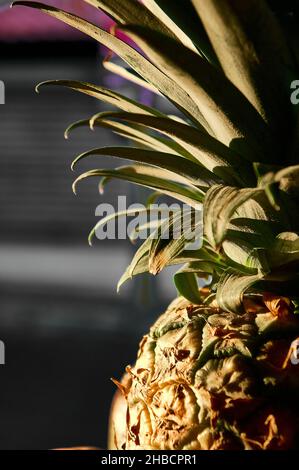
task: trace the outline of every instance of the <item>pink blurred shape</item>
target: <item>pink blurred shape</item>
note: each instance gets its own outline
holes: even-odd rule
[[[16,41],[49,40],[59,40],[86,39],[87,37],[76,30],[55,19],[52,18],[36,10],[17,6],[12,9],[5,9],[0,11],[0,41]],[[98,25],[108,30],[113,22],[102,12],[80,0],[47,0],[45,3],[61,8],[81,16]]]

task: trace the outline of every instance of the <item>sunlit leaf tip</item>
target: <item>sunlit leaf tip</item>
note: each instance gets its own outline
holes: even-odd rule
[[[89,125],[90,129],[94,131],[95,129],[95,122],[104,114],[102,113],[98,113],[94,115],[90,118],[89,123]]]

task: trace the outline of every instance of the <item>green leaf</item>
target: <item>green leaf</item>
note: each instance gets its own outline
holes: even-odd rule
[[[196,207],[202,201],[202,195],[198,190],[187,188],[170,180],[167,172],[156,168],[139,165],[133,165],[129,167],[114,169],[97,169],[86,172],[79,176],[75,181],[73,185],[73,190],[76,194],[76,189],[78,182],[86,178],[106,176],[124,180],[153,189],[158,190],[164,194],[168,195],[188,204],[192,207]]]
[[[146,200],[146,207],[149,207],[150,205],[155,203],[158,198],[162,196],[162,195],[159,191],[155,191],[151,193]]]
[[[108,176],[101,178],[101,179],[98,186],[99,194],[104,194],[104,192],[106,185],[114,178]]]
[[[174,276],[174,282],[177,289],[178,293],[192,303],[192,304],[199,305],[202,303],[202,298],[200,294],[196,275],[192,272],[188,272],[190,271],[185,272],[183,267],[182,271],[177,272]]]
[[[298,184],[299,172],[299,165],[293,165],[295,166],[290,166],[282,169],[277,172],[274,177],[274,181],[282,183],[281,182],[286,179],[287,180],[291,179],[294,184]]]
[[[172,1],[166,0],[143,0],[144,4],[173,31],[183,44],[191,49],[200,51],[200,54],[212,63],[217,65],[218,61],[204,29],[198,17],[194,8],[189,0]]]
[[[128,267],[121,277],[117,285],[117,292],[119,292],[123,284],[132,279],[134,275],[142,274],[148,271],[148,258],[145,254],[144,256],[140,258],[136,264],[135,268],[132,273],[131,266],[131,265]]]
[[[294,64],[284,36],[276,19],[264,0],[246,0],[236,1],[226,0],[219,2],[219,0],[192,0],[204,25],[224,71],[226,75],[230,80],[248,99],[274,131],[273,137],[276,141],[281,138],[284,130],[288,136],[291,117],[291,105],[289,97],[289,84],[291,80],[291,70],[294,69]],[[280,119],[283,114],[284,122]]]
[[[149,251],[152,240],[154,235],[152,234],[140,247],[136,252],[130,264],[122,276],[118,284],[118,291],[123,284],[129,280],[133,278],[133,276],[147,272],[148,272],[149,268]],[[168,266],[174,265],[178,265],[187,263],[191,263],[197,260],[202,262],[205,255],[203,250],[186,250],[177,257],[172,259]]]
[[[100,127],[108,129],[121,136],[144,146],[158,151],[170,153],[183,156],[193,161],[193,158],[185,149],[175,142],[167,139],[161,138],[155,135],[151,135],[148,130],[132,123],[129,126],[121,122],[105,120],[100,117],[105,117],[107,113],[99,113],[99,119],[94,119],[92,130],[96,127]],[[80,120],[69,125],[64,134],[66,139],[68,139],[71,132],[76,129],[82,127],[90,127],[90,119],[86,120]]]
[[[223,243],[223,249],[225,254],[235,263],[249,269],[245,271],[249,271],[251,270],[254,272],[258,271],[266,274],[270,270],[268,261],[267,252],[263,247],[255,246],[242,240],[236,238],[234,241],[226,240]],[[242,272],[241,267],[238,271]]]
[[[171,37],[175,37],[171,30],[161,21],[142,3],[137,0],[84,0],[105,12],[108,15],[117,23],[124,24],[133,24],[137,23],[168,35]]]
[[[171,260],[178,256],[192,241],[199,240],[202,233],[202,220],[198,213],[193,210],[182,210],[180,209],[163,222],[158,228],[152,241],[149,252],[149,272],[155,275],[159,273],[163,268],[171,263]]]
[[[269,262],[268,255],[267,251],[263,248],[258,247],[254,247],[252,251],[250,253],[246,262],[246,264],[249,268],[253,268],[257,270],[259,274],[267,275],[270,271],[270,267]]]
[[[279,185],[276,183],[272,183],[264,186],[265,193],[270,203],[275,210],[279,211],[280,209],[280,203],[281,205],[280,198]]]
[[[60,20],[86,34],[105,46],[109,48],[126,62],[141,76],[160,91],[164,95],[170,99],[173,103],[201,127],[203,126],[209,130],[209,125],[203,117],[197,106],[188,94],[175,81],[168,77],[148,60],[129,45],[95,25],[75,15],[48,5],[36,2],[26,1],[16,1],[13,5],[18,5],[25,6],[37,9],[51,16]]]
[[[202,188],[209,188],[210,173],[204,168],[196,164],[181,157],[163,152],[130,147],[105,147],[103,148],[96,148],[80,154],[72,163],[72,169],[74,169],[78,162],[90,156],[108,156],[117,158],[126,159],[133,161],[152,165],[174,173],[173,179],[181,180],[182,183],[191,185]]]
[[[36,88],[37,93],[42,87],[54,86],[65,87],[92,97],[109,104],[115,106],[123,111],[137,113],[153,115],[166,117],[164,114],[155,109],[137,102],[123,95],[101,86],[79,81],[71,80],[49,80],[40,83]]]
[[[67,141],[69,139],[70,135],[71,132],[76,129],[83,127],[89,127],[89,120],[87,119],[81,120],[79,120],[72,123],[67,127],[64,133],[64,137]]]
[[[99,125],[112,122],[116,125],[120,124],[119,121],[124,121],[128,123],[126,126],[136,128],[142,133],[142,128],[147,135],[154,130],[164,134],[174,140],[172,140],[159,137],[158,140],[173,149],[176,149],[176,153],[184,156],[190,160],[198,164],[198,159],[193,154],[195,150],[191,147],[187,151],[187,146],[182,140],[177,138],[176,134],[173,130],[176,126],[178,121],[176,121],[172,118],[167,116],[160,116],[165,120],[164,124],[155,120],[153,121],[144,121],[141,114],[135,113],[123,113],[109,111],[96,114],[90,118],[90,126],[92,130],[95,125]],[[190,129],[197,131],[196,129],[186,124],[178,122],[186,128],[186,132]],[[204,135],[207,136],[207,135],[204,131]],[[207,139],[209,139],[208,135]]]
[[[182,87],[186,89],[199,108],[219,140],[235,149],[242,155],[250,160],[266,161],[269,157],[267,153],[271,147],[271,140],[267,126],[254,108],[234,85],[214,67],[205,60],[183,45],[164,35],[140,26],[135,25],[122,28],[125,32],[130,32],[135,39],[155,65]]]
[[[210,244],[214,247],[218,247],[225,237],[229,222],[235,213],[237,209],[249,199],[254,198],[263,192],[263,190],[258,188],[247,188],[241,189],[220,185],[212,187],[205,196],[204,207],[204,224],[205,234]]]
[[[277,251],[278,251],[285,254],[293,254],[299,251],[299,237],[297,233],[289,232],[284,232],[279,234],[276,238],[275,243],[273,248]]]
[[[282,167],[279,165],[269,164],[265,164],[258,162],[254,162],[253,165],[254,169],[258,182],[262,177],[271,172],[277,173],[275,172],[279,171]]]
[[[205,260],[203,259],[204,260],[193,261],[184,265],[182,269],[175,274],[186,273],[192,273],[197,274],[199,278],[200,276],[206,278],[213,275],[213,274],[218,267],[217,263],[210,261]]]
[[[255,180],[251,164],[243,160],[239,155],[211,136],[193,127],[179,122],[175,122],[171,119],[163,117],[145,116],[140,114],[130,113],[108,113],[100,118],[104,121],[109,118],[130,122],[156,130],[172,138],[188,152],[193,155],[194,160],[199,162],[217,176],[230,184],[238,184],[243,185]],[[99,115],[95,115],[91,120],[91,125],[93,125],[94,120],[99,119]],[[211,175],[212,180],[216,178]]]
[[[237,240],[237,244],[240,241],[244,241],[250,244],[254,247],[260,247],[268,249],[272,247],[275,239],[275,235],[281,232],[281,226],[277,223],[269,218],[268,220],[263,220],[251,218],[242,217],[238,217],[230,220],[229,228],[226,233],[226,240],[230,240],[232,241]]]
[[[134,276],[140,274],[144,273],[149,271],[149,254],[152,242],[155,237],[158,229],[152,233],[138,249],[135,254],[130,264],[124,273],[119,281],[117,288],[118,292],[122,285]],[[168,265],[182,264],[188,262],[190,262],[197,258],[202,256],[199,250],[195,251],[189,250],[180,254],[182,256],[175,257],[170,260]]]
[[[246,241],[235,238],[237,239],[231,240],[224,240],[222,245],[225,255],[232,260],[236,264],[255,269],[257,269],[257,266],[248,266],[248,260],[250,257],[253,250],[253,246],[249,243],[246,243]]]
[[[90,232],[88,238],[88,242],[91,247],[93,239],[94,238],[98,229],[106,225],[111,221],[125,216],[133,216],[137,214],[146,213],[150,212],[148,211],[150,210],[143,208],[136,208],[132,209],[129,209],[110,214],[100,219]]]
[[[247,292],[249,288],[253,287],[256,282],[260,280],[263,276],[262,274],[248,275],[241,275],[229,270],[223,274],[220,279],[217,288],[216,300],[220,308],[228,312],[239,313],[243,313],[243,295]]]
[[[248,273],[248,268],[265,272],[269,272],[269,264],[272,264],[271,259],[276,257],[273,251],[273,245],[275,241],[275,235],[281,231],[280,225],[272,220],[262,220],[250,218],[244,218],[240,217],[231,220],[222,245],[224,252],[229,259],[238,264],[234,266],[227,260],[227,263],[230,264],[241,272],[244,272],[243,266]]]
[[[136,130],[132,127],[123,123],[103,121],[100,120],[93,123],[93,129],[90,128],[90,119],[83,119],[75,122],[69,125],[65,131],[64,135],[66,139],[69,139],[70,133],[76,129],[83,127],[87,127],[91,130],[95,130],[95,127],[100,127],[111,130],[115,133],[123,137],[128,139],[139,143],[147,147],[151,148],[155,147],[157,150],[169,152],[170,147],[169,147],[158,141],[153,137],[147,133],[138,130],[136,125]]]
[[[138,249],[135,253],[133,258],[131,262],[120,279],[117,286],[117,291],[119,292],[121,286],[135,275],[142,274],[140,273],[148,272],[149,263],[148,262],[148,255],[152,239],[153,234],[145,240],[145,241]]]
[[[277,210],[282,206],[283,210],[281,215],[288,215],[289,217],[293,214],[287,214],[292,211],[292,206],[287,198],[287,194],[294,198],[295,205],[298,205],[299,189],[298,191],[299,183],[299,165],[294,165],[292,166],[286,167],[279,170],[277,172],[271,171],[262,176],[259,180],[259,186],[264,188],[270,202]],[[285,217],[285,221],[286,227],[288,222]]]
[[[130,232],[129,236],[130,242],[135,243],[137,238],[142,232],[147,231],[147,233],[151,233],[158,228],[163,221],[165,219],[160,219],[162,220],[153,220],[137,226]]]
[[[149,90],[154,93],[159,94],[157,95],[162,96],[156,87],[155,87],[146,81],[130,67],[121,66],[120,64],[116,63],[109,59],[109,60],[105,59],[102,63],[103,67],[108,71],[113,73],[131,82]]]
[[[272,267],[279,267],[290,263],[298,265],[299,257],[299,237],[297,233],[288,232],[284,232],[277,235],[276,239],[272,246],[271,253],[270,251],[271,259],[271,263]]]

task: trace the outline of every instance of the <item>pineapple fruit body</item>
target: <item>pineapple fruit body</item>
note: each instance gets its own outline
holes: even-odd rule
[[[194,306],[181,298],[174,301],[143,338],[141,342],[137,360],[134,367],[128,368],[115,404],[111,418],[110,447],[129,450],[145,449],[150,450],[240,450],[245,449],[264,450],[293,449],[298,441],[299,420],[298,409],[299,374],[297,365],[293,365],[289,353],[291,345],[299,334],[299,320],[293,315],[273,315],[262,301],[248,301],[244,315],[221,312],[217,306]]]

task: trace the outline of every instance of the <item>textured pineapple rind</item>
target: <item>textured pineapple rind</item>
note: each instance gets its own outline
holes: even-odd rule
[[[182,299],[177,299],[155,323],[148,334],[142,338],[135,367],[127,369],[130,379],[127,385],[127,437],[121,448],[129,449],[168,450],[181,449],[185,450],[226,449],[257,449],[292,448],[297,437],[298,411],[295,396],[299,389],[298,369],[290,364],[283,368],[283,363],[291,343],[299,334],[299,322],[295,316],[289,319],[276,318],[265,308],[258,307],[242,315],[222,312],[216,307],[192,306]],[[280,395],[283,391],[288,394],[287,407],[283,406]]]

